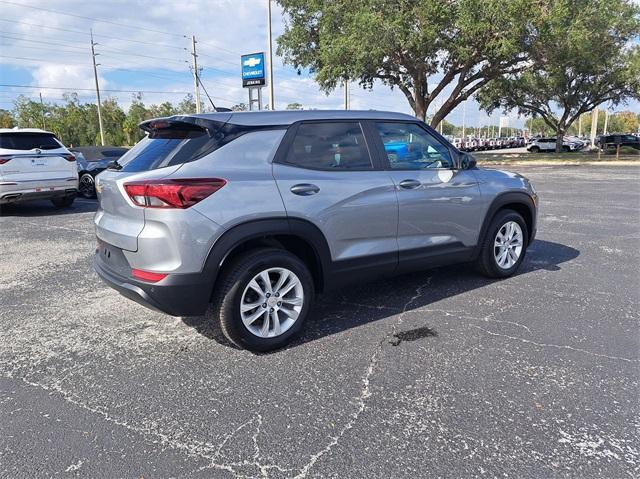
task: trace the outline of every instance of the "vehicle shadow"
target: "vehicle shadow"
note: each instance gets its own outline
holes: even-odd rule
[[[62,208],[57,208],[48,200],[42,200],[30,201],[22,203],[11,203],[3,205],[1,216],[6,217],[27,217],[56,216],[92,212],[96,211],[98,207],[98,202],[94,199],[77,198],[70,207]]]
[[[439,301],[486,286],[496,281],[479,275],[473,269],[471,265],[461,264],[356,285],[322,295],[318,298],[304,328],[302,335],[284,348],[265,354],[274,354],[326,336],[335,334],[407,311],[423,308]],[[528,249],[526,258],[517,275],[522,276],[538,270],[557,271],[561,269],[560,265],[576,258],[580,253],[577,249],[558,243],[541,240],[536,240]],[[199,333],[221,344],[233,347],[224,337],[216,324],[215,319],[200,316],[182,318],[184,323],[193,328]],[[425,327],[415,331],[416,336],[437,336],[437,332]],[[414,331],[403,332],[409,339]],[[407,340],[402,336],[398,336],[398,341]],[[430,280],[437,276],[437,281]]]

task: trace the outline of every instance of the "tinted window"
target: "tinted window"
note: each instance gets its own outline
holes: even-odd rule
[[[376,123],[376,128],[380,135],[391,169],[398,169],[416,170],[430,168],[452,168],[453,164],[449,148],[419,126],[411,123]]]
[[[41,133],[2,133],[0,136],[0,148],[3,148],[17,150],[30,150],[35,149],[48,150],[61,148],[61,144],[57,141],[53,135]]]
[[[371,169],[372,165],[370,157],[364,138],[360,124],[356,122],[328,122],[324,123],[303,123],[299,125],[294,139],[285,159],[285,163],[304,168],[315,169],[340,170],[359,169]]]
[[[117,161],[122,167],[122,171],[132,172],[145,171],[190,162],[202,157],[218,148],[225,135],[220,131],[209,131],[195,125],[181,124],[177,126],[153,130]]]

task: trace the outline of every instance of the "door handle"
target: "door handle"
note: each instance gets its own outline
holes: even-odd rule
[[[417,180],[411,179],[406,179],[408,180],[404,180],[399,183],[399,186],[404,189],[413,189],[417,188],[421,186],[421,182]]]
[[[313,184],[298,184],[291,187],[290,191],[294,194],[302,196],[307,196],[315,194],[319,192],[320,188]]]

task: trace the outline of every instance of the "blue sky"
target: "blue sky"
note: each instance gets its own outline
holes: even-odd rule
[[[191,34],[198,39],[199,66],[203,67],[202,80],[217,105],[228,107],[236,103],[247,102],[247,91],[241,88],[240,72],[240,54],[266,50],[267,43],[266,26],[267,0],[135,0],[131,1],[111,0],[96,1],[76,0],[0,0],[0,84],[27,86],[23,88],[0,86],[0,108],[9,109],[18,94],[36,98],[40,92],[46,101],[61,101],[65,89],[75,89],[83,102],[95,102],[89,31],[93,30],[99,64],[99,79],[105,97],[115,97],[125,108],[130,103],[132,92],[108,90],[141,90],[145,103],[178,102],[187,92],[193,92],[193,79],[189,70]],[[342,108],[343,94],[340,90],[327,95],[319,90],[309,74],[298,75],[293,68],[283,65],[280,57],[274,56],[274,78],[276,108],[280,109],[292,102],[299,102],[308,108]],[[411,112],[404,94],[377,83],[371,92],[364,90],[354,83],[351,87],[351,107],[355,109],[373,109]],[[474,101],[466,106],[466,122],[469,127],[487,123],[487,115],[479,111]],[[284,29],[282,13],[278,5],[273,3],[274,55],[276,38]],[[462,107],[458,107],[447,119],[456,124],[462,124]],[[512,116],[510,122],[513,126],[521,125],[523,121]],[[491,117],[497,125],[499,113]]]

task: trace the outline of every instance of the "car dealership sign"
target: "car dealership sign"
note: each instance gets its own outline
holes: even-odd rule
[[[257,87],[265,85],[266,81],[265,55],[264,52],[249,54],[241,56],[242,87]]]

